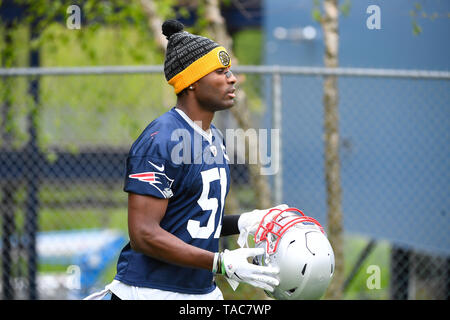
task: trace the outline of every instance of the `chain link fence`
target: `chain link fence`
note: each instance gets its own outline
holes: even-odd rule
[[[450,243],[448,218],[450,174],[449,161],[449,108],[450,76],[448,72],[431,72],[392,70],[335,69],[264,66],[241,66],[234,68],[245,90],[250,122],[255,129],[280,129],[280,142],[270,141],[281,151],[272,161],[280,161],[280,170],[266,180],[271,184],[272,203],[284,202],[301,209],[326,225],[326,197],[323,158],[323,77],[338,76],[341,147],[340,154],[343,196],[345,281],[341,291],[344,299],[448,299]],[[1,299],[78,299],[111,281],[115,273],[115,263],[121,248],[127,241],[127,196],[122,190],[126,155],[132,143],[149,122],[175,104],[175,96],[163,78],[161,66],[135,67],[0,69],[1,118],[0,135],[1,289]],[[259,206],[247,163],[235,160],[231,167],[232,177],[231,192],[227,200],[228,211],[245,210]],[[239,127],[231,112],[225,112],[215,117],[216,125],[222,130]],[[233,297],[247,299],[263,297],[245,287]],[[233,246],[235,241],[228,239],[222,246]]]

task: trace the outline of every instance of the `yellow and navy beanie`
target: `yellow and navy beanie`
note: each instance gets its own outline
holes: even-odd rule
[[[169,84],[173,86],[175,90],[175,94],[177,94],[190,85],[216,69],[229,67],[231,64],[231,59],[225,48],[208,38],[191,34],[185,31],[182,23],[176,20],[166,20],[162,26],[162,32],[168,40],[164,68],[165,77]]]

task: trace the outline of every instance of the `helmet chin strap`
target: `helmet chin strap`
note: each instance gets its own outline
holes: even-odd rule
[[[240,233],[238,239],[237,238],[237,243],[241,248],[248,247],[249,247],[248,243],[248,239],[250,232],[249,228],[244,228]]]
[[[259,225],[260,224],[256,224],[249,228],[246,228],[241,231],[237,240],[237,244],[242,248],[249,248],[248,239],[251,233],[255,233]],[[267,266],[271,266],[271,261],[270,256],[267,250],[265,250],[264,257],[264,262],[265,260]]]
[[[248,248],[249,246],[248,241],[248,237],[256,232],[257,228],[258,230],[259,223],[254,224],[245,228],[241,231],[237,240],[237,243],[241,248],[246,247]]]

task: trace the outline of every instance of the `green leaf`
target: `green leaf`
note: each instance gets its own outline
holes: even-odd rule
[[[418,25],[416,21],[414,21],[412,22],[413,30],[413,34],[416,36],[422,33],[422,28]]]
[[[318,8],[314,8],[312,11],[312,16],[315,21],[320,22],[321,22],[322,17],[321,14],[320,10]]]
[[[348,17],[350,13],[351,8],[351,4],[350,0],[345,0],[345,2],[340,6],[340,10],[342,14],[346,17]]]

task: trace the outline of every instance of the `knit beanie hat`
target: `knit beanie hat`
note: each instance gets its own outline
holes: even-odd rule
[[[183,31],[184,25],[176,20],[166,20],[162,26],[162,32],[168,40],[164,68],[165,77],[169,84],[173,86],[175,90],[175,94],[177,94],[190,85],[216,69],[229,67],[231,64],[231,59],[225,48],[210,39]]]

